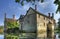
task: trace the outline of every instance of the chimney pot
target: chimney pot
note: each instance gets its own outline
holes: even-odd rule
[[[49,18],[50,17],[50,13],[48,13]]]
[[[54,13],[52,13],[52,18],[54,18]]]
[[[6,13],[3,15],[5,15],[4,18],[6,18]]]
[[[13,15],[13,19],[15,19],[15,15]]]
[[[37,5],[35,5],[35,10],[37,10]]]

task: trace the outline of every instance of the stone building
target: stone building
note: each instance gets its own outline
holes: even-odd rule
[[[7,19],[6,14],[5,12],[4,21],[4,39],[13,39],[15,37],[12,35],[11,34],[15,32],[15,26],[13,25],[18,21],[15,19],[15,15],[13,15],[13,18],[8,18]],[[15,39],[17,37],[16,35]],[[15,33],[15,34],[16,34],[17,33]],[[10,35],[12,36],[9,36]]]
[[[13,15],[13,18],[8,18],[7,19],[6,14],[5,12],[4,21],[4,31],[5,31],[11,26],[9,26],[6,24],[10,22],[11,23],[17,21],[15,18],[15,15]]]
[[[26,14],[27,15],[21,15],[19,19],[20,23],[21,24],[20,29],[26,32],[33,33],[37,34],[36,35],[36,37],[53,37],[54,33],[55,19],[54,21],[54,16],[53,12],[51,17],[49,12],[48,15],[48,16],[41,13],[36,10],[36,8],[34,9],[30,7]],[[21,29],[21,27],[22,27],[22,28]],[[42,34],[43,33],[45,34]]]

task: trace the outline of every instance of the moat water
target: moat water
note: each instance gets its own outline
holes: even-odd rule
[[[0,35],[0,39],[4,39],[4,35]]]
[[[58,33],[57,33],[55,37],[56,38],[52,37],[54,38],[47,38],[41,37],[37,39],[59,39],[60,39],[59,35],[60,36]],[[0,39],[4,39],[4,35],[0,35]],[[27,39],[28,39],[28,38],[27,37]]]

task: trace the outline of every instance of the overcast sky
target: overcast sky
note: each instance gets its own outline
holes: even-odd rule
[[[7,13],[7,18],[12,18],[12,15],[15,14],[17,20],[19,18],[21,14],[26,14],[26,12],[29,8],[30,7],[35,8],[34,5],[33,5],[29,3],[27,4],[26,2],[24,6],[19,5],[21,4],[15,3],[15,0],[0,0],[0,25],[4,25],[4,13]],[[56,21],[57,23],[57,21],[60,16],[59,12],[58,14],[55,14],[57,8],[57,7],[54,3],[53,5],[54,0],[45,0],[44,3],[40,3],[40,2],[35,4],[37,4],[37,11],[42,13],[46,15],[49,13],[54,13],[54,15],[55,13],[54,17]]]

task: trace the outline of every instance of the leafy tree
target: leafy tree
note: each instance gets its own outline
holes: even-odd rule
[[[43,3],[45,1],[43,0],[15,0],[16,3],[20,3],[23,7],[24,4],[24,1],[28,2],[26,3],[32,2],[30,3],[35,4],[36,1]],[[58,5],[58,7],[56,11],[57,12],[55,13],[60,12],[60,0],[55,0],[54,3],[54,4]]]
[[[0,26],[0,34],[3,34],[4,28],[3,26]]]
[[[58,4],[58,7],[56,13],[59,12],[60,14],[60,0],[55,0],[54,2],[57,6]]]
[[[16,3],[20,3],[23,7],[24,3],[24,1],[28,2],[26,3],[32,2],[30,3],[35,4],[36,1],[39,2],[41,1],[41,4],[44,0],[15,0]]]
[[[58,28],[60,28],[60,17],[58,20]]]
[[[3,29],[5,27],[1,26],[0,25],[0,29]]]
[[[6,22],[7,26],[7,33],[15,33],[15,35],[17,31],[18,33],[19,29],[19,25],[20,25],[18,21],[14,21],[12,22],[8,21]]]
[[[57,27],[58,25],[57,29],[57,33],[60,33],[60,19],[59,17],[58,21],[57,25],[58,23]]]
[[[16,22],[18,21],[13,21],[15,22],[7,22],[7,28],[12,28],[19,27],[19,23]]]

